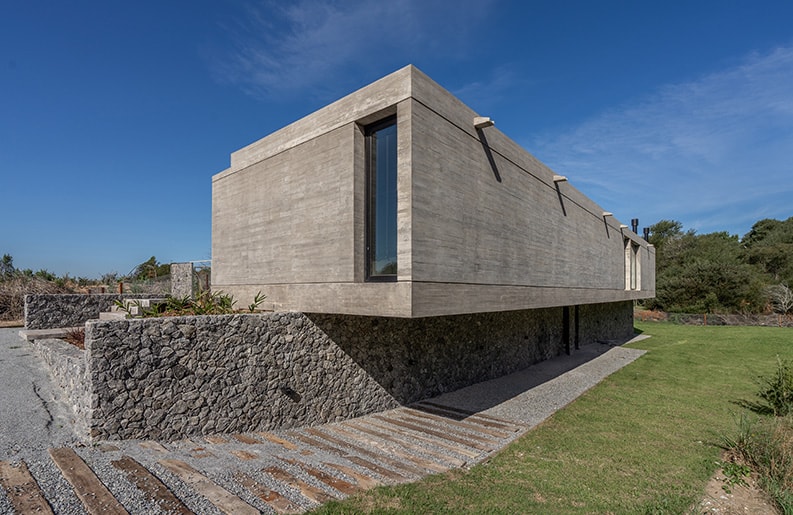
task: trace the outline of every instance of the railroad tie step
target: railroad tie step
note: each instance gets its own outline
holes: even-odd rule
[[[75,493],[89,514],[122,515],[128,514],[127,510],[121,505],[91,469],[72,448],[49,448],[49,453],[54,463],[60,470],[64,477],[71,485]]]
[[[296,514],[303,513],[305,510],[301,507],[282,495],[257,482],[253,478],[242,472],[238,472],[234,475],[234,479],[254,495],[269,505],[276,513],[283,514]]]
[[[262,470],[278,481],[299,491],[302,496],[318,504],[322,504],[335,499],[335,497],[320,489],[309,484],[283,469],[275,466],[269,466]]]
[[[285,458],[280,458],[285,462],[299,468],[308,474],[312,476],[324,484],[346,495],[351,495],[363,490],[360,487],[349,482],[343,480],[325,472],[293,459]]]
[[[114,467],[124,473],[131,483],[133,483],[144,495],[149,501],[155,504],[165,513],[180,515],[191,515],[192,513],[167,487],[167,486],[142,465],[129,456],[124,455],[120,459],[110,462]]]
[[[163,459],[158,461],[161,465],[179,478],[196,492],[204,497],[222,512],[231,515],[259,515],[260,511],[222,487],[218,485],[185,462],[180,460],[172,459]]]
[[[49,514],[53,513],[38,484],[30,473],[24,461],[15,464],[5,461],[0,461],[0,485],[5,491],[8,499],[16,512],[22,514],[34,513],[41,514]]]
[[[396,444],[403,448],[414,452],[428,455],[445,464],[449,467],[465,467],[466,461],[435,450],[423,447],[411,441],[409,437],[401,434],[395,431],[378,431],[371,422],[367,423],[360,421],[352,420],[341,423],[357,430]]]
[[[379,439],[366,436],[360,436],[347,429],[340,426],[336,426],[326,428],[350,439],[355,439],[384,452],[398,457],[405,461],[432,472],[435,473],[448,471],[448,467],[439,464],[410,452],[406,452],[406,450],[400,446],[392,443],[386,443]]]
[[[402,475],[363,458],[352,454],[347,450],[342,447],[337,447],[326,443],[320,440],[296,432],[289,435],[312,447],[338,455],[349,461],[382,477],[398,483],[408,482],[408,478]]]
[[[444,416],[456,417],[468,420],[491,427],[503,429],[513,432],[518,432],[526,430],[528,426],[511,421],[482,413],[449,406],[429,401],[422,401],[411,406],[422,411],[432,412]]]
[[[385,456],[339,438],[329,434],[326,426],[325,430],[320,430],[316,428],[308,428],[304,430],[313,436],[319,437],[343,448],[347,448],[357,454],[364,456],[368,459],[373,459],[384,463],[389,467],[396,470],[401,474],[407,473],[417,477],[421,477],[425,475],[424,471],[408,463]]]

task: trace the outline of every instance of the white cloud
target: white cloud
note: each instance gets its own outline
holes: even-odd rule
[[[566,175],[587,194],[624,219],[641,215],[648,225],[663,218],[680,220],[687,227],[703,232],[722,230],[743,234],[755,220],[765,217],[787,218],[793,214],[793,56],[793,47],[781,47],[767,54],[752,54],[734,67],[704,76],[690,82],[662,87],[655,94],[632,105],[623,105],[559,134],[547,135],[527,145],[555,170]]]
[[[537,81],[525,77],[516,72],[520,69],[520,65],[515,63],[506,63],[495,67],[478,80],[474,80],[452,90],[453,94],[475,110],[491,109],[512,93],[523,90]]]
[[[316,93],[339,82],[349,82],[352,75],[356,84],[362,76],[392,71],[413,61],[414,57],[431,54],[436,57],[463,58],[470,43],[469,34],[489,9],[492,0],[463,0],[452,4],[439,0],[407,0],[380,2],[301,0],[289,3],[265,2],[250,6],[245,20],[241,20],[229,31],[236,44],[236,50],[216,63],[217,71],[224,79],[240,85],[253,94],[300,94],[310,90]]]

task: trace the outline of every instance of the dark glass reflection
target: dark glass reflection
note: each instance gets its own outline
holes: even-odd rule
[[[395,278],[397,271],[397,128],[395,120],[391,120],[373,127],[368,134],[369,142],[369,201],[368,267],[369,278]]]

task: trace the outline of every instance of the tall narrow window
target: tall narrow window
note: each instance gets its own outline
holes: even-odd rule
[[[625,275],[626,283],[625,288],[628,290],[641,290],[640,277],[640,261],[639,257],[640,249],[639,245],[626,238],[625,241]]]
[[[366,128],[367,168],[367,262],[367,280],[380,281],[396,280],[397,270],[397,126],[395,116]]]

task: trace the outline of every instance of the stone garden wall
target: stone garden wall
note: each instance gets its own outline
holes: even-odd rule
[[[80,326],[89,320],[98,318],[100,312],[109,312],[116,300],[157,297],[150,294],[37,294],[25,296],[25,329],[47,329]]]
[[[348,418],[397,406],[396,400],[301,313],[272,313],[271,314],[204,316],[88,322],[86,332],[86,349],[89,354],[89,375],[93,388],[91,437],[100,439],[137,438],[176,439],[186,435],[236,432],[315,424]]]
[[[346,419],[395,407],[516,371],[565,352],[562,307],[536,310],[410,319],[293,313],[278,313],[93,321],[86,324],[86,379],[91,397],[91,409],[84,421],[92,439],[147,438],[170,440],[192,435],[251,431],[319,424]],[[579,343],[583,345],[597,341],[624,341],[633,336],[631,301],[579,308]],[[572,316],[570,338],[574,335]]]
[[[76,432],[80,435],[87,436],[89,431],[89,422],[91,414],[91,386],[87,373],[85,352],[61,339],[48,338],[34,340],[33,345],[48,365],[55,384],[61,389],[67,402],[71,405],[75,416],[74,420]]]

